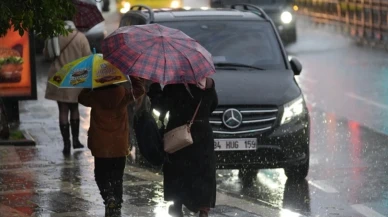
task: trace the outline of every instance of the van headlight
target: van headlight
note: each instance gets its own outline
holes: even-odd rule
[[[158,110],[154,109],[153,108],[153,112],[152,110],[153,115],[157,117],[158,118],[159,118],[161,114]]]
[[[161,112],[155,109],[153,109],[152,111],[154,118],[155,116],[158,120],[161,114]],[[165,122],[167,120],[168,122],[169,116],[169,110],[166,114],[165,118]]]
[[[288,24],[292,22],[293,18],[292,14],[289,12],[288,11],[284,11],[283,13],[282,11],[281,17],[280,15],[281,20],[284,24]]]
[[[284,105],[284,110],[281,122],[281,125],[288,123],[293,119],[301,115],[304,111],[304,100],[302,96],[301,94],[301,96],[290,102]]]

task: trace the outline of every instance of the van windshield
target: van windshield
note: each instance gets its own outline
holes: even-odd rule
[[[286,69],[285,62],[274,31],[269,23],[257,21],[207,21],[183,21],[167,22],[159,23],[171,28],[175,28],[180,30],[191,37],[195,39],[212,54],[214,63],[232,63],[252,66],[264,69]]]

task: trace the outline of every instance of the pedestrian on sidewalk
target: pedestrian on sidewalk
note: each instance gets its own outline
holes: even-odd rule
[[[121,210],[123,191],[123,175],[126,162],[126,158],[129,154],[129,131],[128,112],[127,107],[131,102],[136,101],[136,104],[141,104],[140,100],[145,93],[143,80],[139,78],[131,77],[132,87],[128,82],[118,85],[112,85],[95,89],[83,89],[79,95],[78,100],[83,105],[91,108],[90,127],[88,133],[88,146],[94,158],[95,166],[95,180],[99,189],[105,205],[105,217],[117,217],[121,216]]]
[[[45,95],[46,99],[57,101],[59,112],[59,125],[64,144],[63,154],[67,155],[70,154],[71,147],[70,134],[70,129],[71,129],[73,148],[75,149],[84,148],[84,147],[79,140],[80,116],[78,105],[78,96],[81,90],[78,88],[58,88],[48,82]],[[73,31],[66,36],[61,36],[50,39],[46,41],[46,45],[44,49],[44,54],[47,58],[51,58],[53,61],[48,73],[48,80],[66,64],[82,57],[90,55],[91,51],[88,40],[84,34],[78,31],[72,21],[67,20],[65,22],[67,30],[71,30]],[[69,112],[70,114],[70,122],[69,119]]]
[[[199,212],[199,217],[207,217],[211,207],[214,208],[216,199],[216,173],[215,162],[214,141],[212,128],[209,122],[209,117],[218,105],[218,99],[216,94],[214,81],[210,78],[206,78],[197,84],[188,84],[186,88],[184,84],[174,84],[166,85],[163,90],[163,113],[170,112],[169,121],[166,128],[166,132],[188,123],[192,118],[195,111],[198,107],[198,111],[191,127],[191,135],[193,140],[193,144],[171,154],[168,154],[168,160],[163,164],[164,182],[164,197],[166,201],[174,201],[173,205],[169,207],[169,214],[176,217],[183,217],[182,206],[183,204],[192,212]]]

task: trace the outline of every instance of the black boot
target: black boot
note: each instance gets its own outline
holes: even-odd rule
[[[76,120],[70,120],[71,125],[71,129],[73,141],[73,148],[76,149],[84,148],[84,145],[81,144],[79,140],[79,132],[80,120],[78,119],[74,119]]]
[[[60,129],[63,139],[64,145],[63,154],[68,155],[69,155],[71,150],[70,133],[69,124],[60,124]]]
[[[111,180],[111,185],[108,191],[107,198],[108,199],[104,200],[105,208],[105,217],[121,217],[122,195],[121,196],[116,193],[115,191],[117,187],[117,182],[115,182]]]
[[[105,207],[105,217],[113,217],[116,215],[114,215],[116,211],[116,201],[114,196],[112,184],[111,179],[111,173],[109,172],[105,172],[107,173],[97,175],[96,173],[95,178],[95,179],[101,195],[103,199]]]
[[[106,202],[105,207],[105,217],[121,217],[121,204],[117,202],[115,198],[110,196]]]
[[[105,217],[121,217],[121,210],[123,199],[122,200],[123,192],[123,175],[125,164],[126,157],[122,157],[124,158],[112,159],[107,158],[105,159],[95,158],[95,179],[98,186],[105,205]]]
[[[113,194],[113,186],[108,183],[101,183],[97,182],[97,184],[100,190],[100,193],[104,201],[105,209],[105,217],[121,217],[121,202],[117,201],[115,196]]]
[[[123,200],[123,172],[120,170],[113,170],[111,174],[112,193],[114,197],[114,206],[111,210],[112,215],[110,216],[113,217],[121,217],[121,211]]]

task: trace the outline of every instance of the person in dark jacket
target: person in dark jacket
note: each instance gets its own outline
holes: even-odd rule
[[[95,168],[95,179],[106,208],[105,217],[117,217],[121,216],[121,205],[123,201],[122,197],[123,193],[123,175],[126,161],[126,157],[129,153],[129,128],[127,106],[134,100],[141,99],[145,93],[143,79],[131,78],[132,84],[132,88],[129,84],[112,85],[91,90],[89,89],[83,89],[78,98],[79,103],[83,105],[91,108],[90,127],[88,133],[88,146],[94,156]]]
[[[184,205],[192,212],[199,212],[199,217],[207,217],[209,210],[215,206],[216,196],[216,173],[215,162],[214,141],[212,128],[209,122],[209,117],[218,105],[218,100],[214,82],[210,77],[201,82],[205,84],[202,88],[198,85],[190,84],[186,86],[182,84],[174,84],[166,85],[163,90],[163,113],[169,112],[169,120],[165,132],[188,123],[192,118],[198,104],[202,101],[197,115],[191,128],[191,132],[194,144],[168,155],[168,159],[163,166],[164,178],[164,197],[166,201],[173,201],[175,204],[169,207],[169,214],[175,216],[183,216],[182,205]]]

